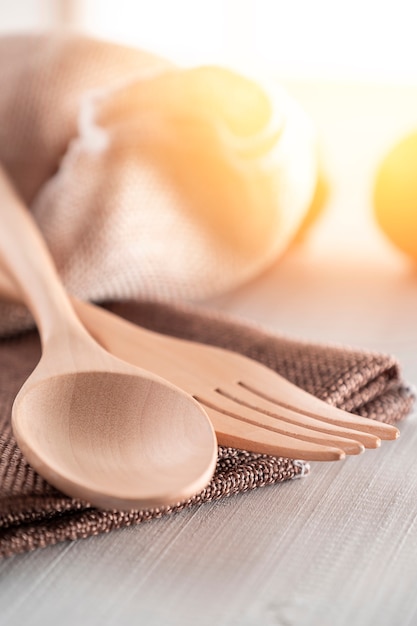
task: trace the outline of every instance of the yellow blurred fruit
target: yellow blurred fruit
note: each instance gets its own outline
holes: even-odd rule
[[[404,138],[390,150],[379,167],[376,178],[374,190],[374,211],[378,223],[389,239],[401,250],[417,262],[417,131]]]

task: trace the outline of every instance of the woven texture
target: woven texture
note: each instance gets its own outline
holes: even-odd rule
[[[317,177],[316,148],[311,125],[296,103],[277,85],[261,85],[251,79],[220,67],[173,68],[168,62],[139,50],[80,37],[55,35],[0,38],[0,161],[40,225],[67,290],[83,299],[114,300],[143,297],[195,300],[225,291],[256,275],[284,250],[302,222],[313,195]],[[2,305],[0,312],[0,332],[28,325],[28,316],[18,316],[15,309]]]
[[[308,473],[310,467],[304,462],[253,454],[228,448],[219,448],[217,471],[209,486],[192,500],[164,509],[131,512],[99,511],[59,493],[39,477],[24,460],[14,441],[10,426],[11,407],[15,394],[39,357],[38,334],[32,332],[0,341],[0,555],[5,556],[66,540],[78,539],[156,518],[190,507],[252,489],[300,477]],[[410,411],[413,400],[412,392],[401,381],[397,362],[389,356],[303,343],[272,335],[260,329],[237,320],[197,309],[148,301],[115,304],[110,309],[130,320],[157,331],[225,347],[240,352],[265,364],[305,389],[330,403],[370,418],[393,423],[401,419]]]

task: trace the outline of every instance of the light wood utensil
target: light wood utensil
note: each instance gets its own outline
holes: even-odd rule
[[[224,349],[166,336],[138,327],[105,310],[72,298],[72,302],[78,315],[91,334],[111,353],[126,361],[162,376],[190,394],[203,405],[213,424],[219,444],[269,454],[301,459],[327,461],[342,459],[347,454],[358,454],[366,448],[378,448],[381,439],[396,439],[399,435],[398,428],[354,415],[333,407],[302,390],[268,368],[244,356]],[[9,299],[20,300],[16,289],[4,273],[0,273],[0,295]]]
[[[138,365],[163,377],[188,392],[203,405],[214,427],[219,444],[272,455],[307,460],[332,461],[363,452],[365,448],[377,448],[383,440],[397,439],[400,433],[396,427],[352,414],[332,406],[311,395],[260,363],[229,350],[159,334],[142,328],[96,306],[73,299],[74,307],[83,322],[97,340],[111,352],[126,361]]]
[[[30,464],[49,482],[68,495],[86,500],[98,507],[125,509],[161,506],[176,503],[197,493],[209,482],[214,471],[217,455],[217,443],[211,423],[201,406],[190,396],[152,373],[143,371],[111,355],[95,342],[80,322],[66,295],[45,245],[30,215],[15,192],[5,174],[0,169],[0,260],[35,319],[41,336],[42,358],[17,395],[12,409],[12,426],[18,444]]]

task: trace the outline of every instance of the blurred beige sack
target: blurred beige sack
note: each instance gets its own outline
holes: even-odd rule
[[[41,227],[67,289],[82,298],[98,301],[143,298],[198,300],[224,292],[252,278],[279,257],[293,239],[310,207],[317,181],[317,157],[315,131],[301,108],[278,84],[262,82],[223,67],[176,68],[167,61],[135,49],[73,35],[9,36],[0,39],[0,159]],[[28,322],[25,314],[8,305],[1,304],[1,332]]]

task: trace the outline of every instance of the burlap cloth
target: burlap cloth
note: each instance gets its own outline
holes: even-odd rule
[[[83,503],[62,495],[40,478],[24,460],[11,435],[10,420],[11,406],[16,392],[35,364],[39,355],[38,334],[30,332],[0,342],[0,556],[7,556],[62,541],[79,539],[125,526],[136,524],[190,507],[252,489],[300,477],[309,472],[309,465],[300,461],[254,454],[229,448],[219,448],[218,463],[214,478],[203,492],[191,500],[170,508],[131,512],[99,511]],[[112,305],[111,310],[137,323],[157,331],[225,347],[240,352],[265,364],[308,391],[333,404],[372,419],[393,423],[403,418],[411,409],[413,394],[400,379],[398,364],[393,357],[361,351],[309,344],[273,335],[241,321],[187,306],[143,301]]]
[[[284,251],[305,218],[317,181],[316,141],[311,123],[295,101],[278,84],[258,81],[221,67],[174,68],[169,62],[139,50],[77,36],[57,35],[0,37],[0,161],[39,224],[67,289],[82,299],[113,301],[138,297],[194,300],[212,296],[241,284],[261,271]],[[0,308],[0,333],[16,325],[16,316],[4,307]]]
[[[373,419],[395,422],[405,416],[412,405],[412,394],[400,380],[397,362],[390,357],[343,349],[309,345],[274,336],[237,321],[165,301],[193,300],[222,292],[254,276],[286,248],[304,219],[317,181],[315,143],[308,120],[286,94],[275,87],[267,90],[232,72],[217,68],[175,69],[165,61],[139,51],[78,37],[27,36],[0,38],[0,162],[31,209],[46,238],[66,287],[85,300],[134,302],[113,305],[114,311],[152,329],[229,348],[255,358],[326,401]],[[10,416],[14,396],[40,356],[36,331],[22,332],[33,323],[24,309],[0,302],[0,504],[0,556],[6,556],[59,542],[109,531],[243,491],[303,476],[309,471],[307,463],[220,448],[216,473],[209,486],[192,500],[164,510],[121,512],[103,512],[62,495],[42,480],[24,461],[11,435]]]

